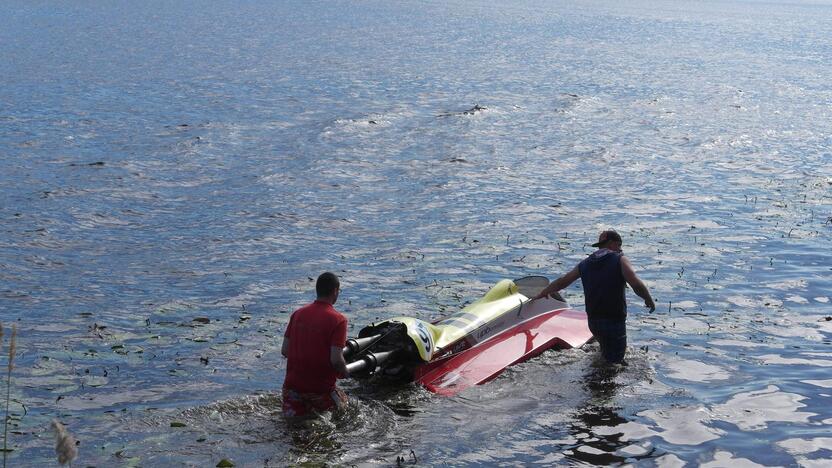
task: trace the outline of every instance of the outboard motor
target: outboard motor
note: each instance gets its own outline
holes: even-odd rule
[[[434,353],[435,336],[438,332],[434,326],[417,319],[402,317],[398,317],[376,324],[372,324],[360,330],[358,338],[348,340],[344,352],[348,370],[352,376],[361,378],[377,374],[393,377],[411,378],[412,369],[416,366],[431,360]]]

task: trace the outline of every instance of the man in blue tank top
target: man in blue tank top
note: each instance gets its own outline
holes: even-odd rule
[[[625,297],[627,283],[642,300],[652,313],[655,309],[655,304],[646,286],[638,277],[629,261],[622,253],[622,240],[619,234],[613,230],[602,231],[597,242],[591,246],[599,248],[567,273],[553,282],[537,295],[534,300],[549,295],[562,300],[557,292],[567,287],[580,277],[583,285],[586,309],[590,331],[599,343],[602,355],[608,362],[615,363],[622,362],[626,351],[626,329],[625,324],[627,313]]]

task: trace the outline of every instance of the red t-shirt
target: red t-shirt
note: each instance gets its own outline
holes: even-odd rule
[[[345,347],[346,340],[347,319],[330,304],[318,300],[295,311],[292,315],[284,335],[289,341],[287,370],[284,386],[297,392],[310,393],[329,393],[334,389],[336,380],[339,375],[330,362],[330,350],[332,346]]]

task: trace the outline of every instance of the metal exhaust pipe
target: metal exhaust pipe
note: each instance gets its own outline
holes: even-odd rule
[[[351,375],[358,373],[367,372],[371,373],[376,370],[376,368],[388,360],[396,351],[383,351],[385,352],[373,353],[367,353],[359,359],[346,365],[348,371]]]
[[[352,338],[347,340],[346,345],[343,349],[343,353],[346,358],[361,351],[365,349],[376,340],[381,337],[381,334],[368,337],[360,338]]]

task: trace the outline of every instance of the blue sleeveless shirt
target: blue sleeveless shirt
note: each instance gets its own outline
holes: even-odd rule
[[[627,314],[625,296],[626,282],[621,272],[621,253],[606,249],[599,249],[584,260],[579,265],[580,274],[584,290],[586,310],[589,319],[616,319],[625,320]]]

